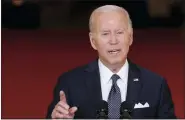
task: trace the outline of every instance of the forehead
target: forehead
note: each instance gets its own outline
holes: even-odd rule
[[[111,27],[111,28],[115,28],[119,27],[120,28],[124,28],[128,26],[128,19],[126,14],[122,11],[111,11],[107,12],[100,12],[95,14],[93,24],[96,29],[101,29]]]

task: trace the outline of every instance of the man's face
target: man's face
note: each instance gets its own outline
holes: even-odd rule
[[[117,64],[122,64],[124,63],[126,58],[127,58],[127,54],[129,50],[129,47],[132,43],[132,31],[129,27],[127,18],[123,12],[116,11],[118,12],[112,11],[114,12],[97,13],[97,14],[94,20],[93,27],[94,28],[92,32],[90,34],[90,38],[91,44],[94,49],[98,51],[99,56],[100,60],[106,64],[112,65]]]

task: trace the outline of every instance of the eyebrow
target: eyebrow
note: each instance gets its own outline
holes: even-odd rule
[[[125,29],[119,29],[115,30],[116,32],[121,31],[125,31]],[[99,32],[110,32],[110,30],[102,30]]]
[[[99,32],[110,32],[110,30],[102,30]]]
[[[124,29],[119,29],[115,31],[124,31],[126,29],[122,28]]]

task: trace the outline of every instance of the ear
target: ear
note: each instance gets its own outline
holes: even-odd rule
[[[95,35],[91,32],[90,31],[89,36],[90,42],[92,47],[93,47],[94,50],[97,50],[95,41],[94,36]]]
[[[131,46],[133,42],[133,30],[130,30],[129,37],[129,45]]]

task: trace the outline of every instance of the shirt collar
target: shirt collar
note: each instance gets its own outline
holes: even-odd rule
[[[104,83],[108,83],[109,82],[112,75],[115,74],[115,73],[114,73],[102,63],[100,59],[98,59],[98,62],[100,74],[101,81]],[[118,72],[117,74],[116,72],[116,74],[120,76],[122,82],[124,82],[127,77],[128,79],[128,67],[129,67],[127,59],[126,58],[126,62],[125,63]]]

